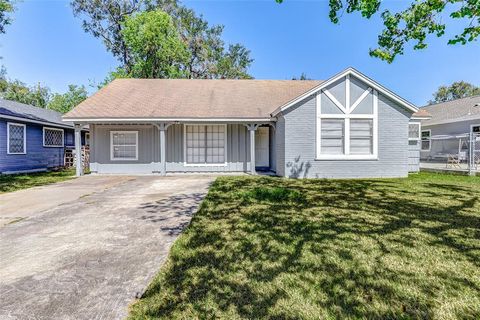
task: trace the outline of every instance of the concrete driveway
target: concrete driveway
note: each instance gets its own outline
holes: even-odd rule
[[[128,305],[141,294],[166,259],[171,244],[188,224],[192,215],[197,209],[214,177],[205,175],[164,177],[144,176],[131,177],[97,176],[87,176],[67,182],[17,192],[0,196],[0,216],[9,223],[0,228],[0,319],[122,319],[128,314]]]

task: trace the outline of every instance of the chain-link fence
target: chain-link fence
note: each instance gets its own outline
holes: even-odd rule
[[[429,136],[427,131],[427,134],[422,135],[420,159],[421,161],[421,168],[428,169],[462,171],[468,172],[472,174],[476,172],[480,171],[480,133],[475,132],[453,135],[443,135]]]

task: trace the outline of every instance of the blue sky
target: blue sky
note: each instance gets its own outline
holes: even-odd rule
[[[448,46],[446,38],[431,37],[429,49],[421,51],[408,50],[392,64],[368,56],[368,48],[375,47],[377,36],[382,26],[378,16],[370,20],[363,19],[357,14],[343,16],[339,25],[333,25],[328,19],[328,1],[297,1],[287,0],[280,5],[271,0],[257,1],[187,1],[183,3],[204,15],[208,22],[225,25],[224,38],[227,43],[241,42],[250,50],[255,60],[249,72],[257,79],[289,79],[304,72],[312,79],[327,79],[348,66],[352,66],[383,84],[403,97],[420,106],[426,103],[438,86],[462,79],[480,86],[480,41],[465,46]],[[69,84],[86,84],[102,81],[108,72],[114,69],[118,62],[105,50],[101,41],[83,31],[80,20],[74,17],[67,0],[23,0],[14,15],[14,22],[7,30],[7,34],[0,36],[0,55],[10,78],[16,78],[29,84],[40,82],[50,87],[53,91],[64,92]],[[460,30],[461,24],[456,23],[447,30],[448,35]],[[401,5],[401,1],[386,1],[387,6],[394,9]]]

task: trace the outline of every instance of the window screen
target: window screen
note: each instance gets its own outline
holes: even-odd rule
[[[409,139],[412,140],[418,140],[420,137],[420,124],[416,123],[410,123],[409,126]]]
[[[62,129],[44,128],[43,131],[43,143],[45,147],[63,147],[64,143],[64,132]]]
[[[368,155],[373,153],[373,119],[350,119],[350,154],[364,155]]]
[[[25,139],[26,129],[25,125],[9,123],[8,126],[8,154],[22,154],[26,153]]]
[[[112,156],[112,160],[137,160],[138,156],[138,131],[125,132],[113,131],[111,134]]]
[[[186,159],[188,164],[218,164],[225,163],[225,138],[226,134],[224,125],[186,125]]]
[[[331,154],[333,155],[344,154],[344,129],[345,119],[321,119],[321,154]]]
[[[431,132],[429,131],[422,131],[421,136],[421,150],[425,150],[426,151],[430,150],[431,145],[431,141],[430,138]]]

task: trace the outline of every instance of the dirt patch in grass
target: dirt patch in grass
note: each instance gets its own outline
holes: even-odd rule
[[[291,180],[267,177],[221,177],[216,180],[190,226],[173,246],[167,264],[163,267],[142,298],[131,307],[130,319],[173,318],[191,319],[196,318],[253,319],[260,318],[283,319],[361,318],[376,319],[397,318],[480,319],[480,177],[449,176],[423,173],[403,179],[339,180]]]

